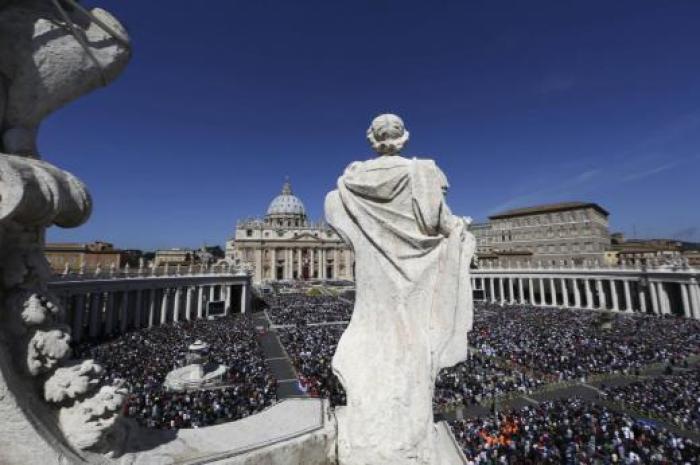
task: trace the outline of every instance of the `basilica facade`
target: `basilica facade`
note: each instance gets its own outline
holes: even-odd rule
[[[280,194],[272,200],[264,217],[238,221],[234,236],[226,245],[226,260],[252,271],[254,284],[278,281],[311,280],[354,280],[354,256],[351,249],[330,226],[323,222],[313,223],[309,221],[302,201],[293,194],[291,184],[285,181]]]

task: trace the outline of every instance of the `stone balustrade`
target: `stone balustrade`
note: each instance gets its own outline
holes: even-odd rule
[[[64,270],[61,274],[54,275],[48,284],[50,290],[60,301],[65,310],[61,316],[61,322],[72,327],[72,340],[77,343],[87,338],[96,339],[117,335],[130,330],[175,322],[206,318],[212,315],[227,315],[233,312],[245,313],[250,307],[250,274],[225,264],[213,266],[166,267],[125,269]]]
[[[572,266],[546,266],[527,263],[501,267],[487,265],[472,271],[472,284],[477,299],[500,304],[526,304],[542,306],[650,313],[663,315],[668,314],[682,315],[686,317],[700,319],[700,288],[698,284],[700,269],[691,267],[684,263],[672,265],[650,264],[635,264],[611,266],[586,265]]]

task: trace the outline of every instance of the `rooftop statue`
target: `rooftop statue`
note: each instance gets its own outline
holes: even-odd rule
[[[333,369],[347,392],[347,407],[337,409],[339,464],[344,465],[420,465],[452,463],[439,445],[438,429],[433,421],[432,402],[435,380],[439,370],[465,360],[467,353],[467,334],[472,324],[472,298],[469,268],[475,248],[474,236],[467,231],[468,219],[456,217],[450,212],[444,197],[448,184],[445,175],[432,160],[403,158],[400,154],[410,135],[397,115],[385,114],[375,118],[367,132],[368,139],[380,157],[350,164],[338,180],[337,189],[327,195],[325,205],[326,219],[354,249],[356,264],[356,302],[351,322],[340,340],[333,361]]]

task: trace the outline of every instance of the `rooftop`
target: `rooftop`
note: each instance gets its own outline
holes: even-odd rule
[[[586,208],[594,208],[605,216],[609,216],[609,212],[596,203],[576,201],[571,201],[569,202],[564,202],[512,209],[493,215],[489,216],[489,219],[501,219],[522,216],[546,213],[581,209]]]

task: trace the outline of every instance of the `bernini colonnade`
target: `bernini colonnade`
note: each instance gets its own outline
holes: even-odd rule
[[[234,271],[227,266],[215,266],[180,269],[163,269],[157,272],[149,270],[112,270],[107,272],[77,273],[65,273],[48,283],[51,290],[61,301],[65,310],[61,317],[63,322],[72,328],[72,341],[79,342],[85,338],[93,339],[120,334],[128,330],[206,318],[212,315],[226,315],[236,312],[244,313],[249,310],[251,298],[250,291],[250,275]]]
[[[624,266],[605,268],[595,267],[543,268],[528,265],[521,267],[493,268],[487,267],[472,271],[472,283],[477,299],[497,304],[523,304],[558,307],[664,314],[676,314],[691,318],[700,319],[700,288],[698,284],[699,269],[676,267],[642,267]]]

